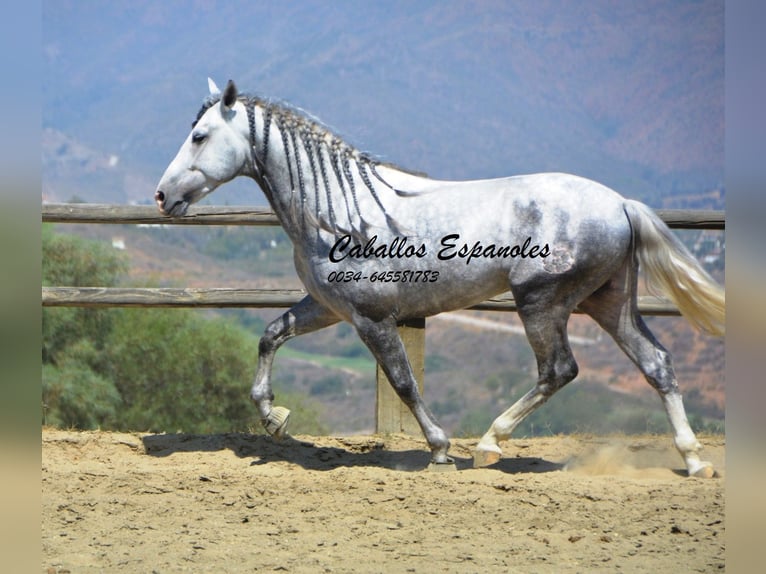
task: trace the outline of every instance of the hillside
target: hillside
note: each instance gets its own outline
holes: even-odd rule
[[[544,171],[566,171],[589,177],[656,207],[678,195],[720,189],[723,179],[724,105],[723,2],[709,0],[695,3],[644,2],[639,5],[592,1],[587,7],[569,2],[400,3],[337,3],[290,1],[278,3],[196,3],[191,10],[183,3],[139,1],[124,5],[106,5],[95,11],[80,3],[43,2],[43,193],[55,201],[67,201],[73,194],[92,202],[124,203],[150,200],[156,182],[181,143],[206,92],[207,75],[221,83],[232,77],[241,89],[288,101],[317,116],[358,147],[392,162],[445,179],[468,179]],[[236,184],[217,194],[219,203],[263,203],[262,196]]]

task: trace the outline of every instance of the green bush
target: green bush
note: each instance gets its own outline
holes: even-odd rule
[[[106,429],[200,433],[261,430],[257,412],[248,395],[257,360],[257,338],[234,321],[220,318],[208,319],[195,311],[172,309],[109,309],[47,308],[43,310],[42,339],[42,388],[43,424],[83,429],[101,428]],[[47,225],[43,230],[43,285],[72,286],[115,286],[127,267],[119,253],[99,242],[55,234]],[[298,397],[280,396],[283,404],[292,410],[291,432],[309,434],[327,431],[313,402]]]
[[[66,286],[79,287],[92,286],[113,287],[127,270],[127,263],[121,254],[105,243],[72,236],[55,233],[50,225],[44,225],[42,229],[42,281],[44,286]],[[42,315],[42,364],[57,364],[58,354],[64,352],[67,347],[83,339],[89,339],[98,347],[111,330],[111,314],[97,309],[79,308],[44,308]]]
[[[255,413],[249,398],[249,383],[254,373],[257,347],[255,338],[242,329],[220,319],[208,320],[188,310],[164,309],[120,309],[117,314],[107,351],[111,367],[110,374],[123,400],[123,409],[117,421],[119,428],[157,431],[214,432],[247,430]]]
[[[67,428],[92,429],[111,426],[115,422],[121,401],[120,395],[112,382],[97,372],[98,364],[98,353],[90,341],[82,340],[67,348],[66,353],[61,357],[58,365],[47,364],[43,365],[42,387],[43,405],[43,424]]]

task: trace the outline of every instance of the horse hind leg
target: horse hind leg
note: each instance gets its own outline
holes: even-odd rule
[[[673,369],[671,356],[652,334],[638,312],[634,294],[635,283],[618,284],[609,284],[580,304],[580,308],[596,320],[613,338],[630,359],[636,364],[652,387],[657,391],[661,398],[674,434],[674,444],[684,460],[689,476],[710,478],[716,475],[711,463],[701,460],[699,454],[701,446],[690,426],[684,408],[682,398]]]
[[[262,424],[269,435],[279,438],[285,435],[290,412],[287,408],[273,405],[274,396],[270,382],[274,356],[278,349],[286,342],[296,336],[314,331],[338,323],[339,319],[336,315],[315,301],[311,296],[307,296],[297,304],[267,326],[259,343],[258,364],[250,396],[258,409]]]
[[[476,446],[473,455],[474,467],[488,466],[498,461],[503,453],[498,443],[507,439],[518,424],[544,403],[557,391],[577,376],[578,368],[570,348],[566,331],[569,311],[552,314],[548,305],[537,304],[532,308],[519,305],[519,314],[523,321],[529,342],[535,354],[538,365],[538,379],[534,387],[495,420]]]

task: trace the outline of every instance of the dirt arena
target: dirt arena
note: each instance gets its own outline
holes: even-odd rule
[[[511,440],[503,444],[506,458],[488,469],[471,469],[470,450],[475,440],[452,440],[457,472],[424,472],[429,459],[424,441],[402,436],[368,437],[294,437],[278,443],[267,437],[242,434],[202,436],[42,430],[42,573],[295,572],[299,573],[494,572],[724,572],[724,530],[725,438],[703,437],[706,458],[715,464],[720,476],[712,479],[691,479],[680,475],[681,459],[673,449],[670,437],[560,437]]]

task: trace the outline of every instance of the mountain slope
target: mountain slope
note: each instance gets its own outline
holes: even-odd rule
[[[454,4],[282,2],[275,6],[255,3],[160,3],[144,1],[92,10],[86,3],[45,3],[43,7],[43,124],[84,146],[119,157],[125,176],[95,182],[44,159],[43,179],[51,190],[80,188],[80,195],[92,202],[105,196],[102,186],[118,189],[125,199],[150,198],[152,187],[181,143],[205,92],[208,74],[220,82],[234,77],[241,89],[291,101],[323,119],[358,146],[409,168],[452,179],[490,177],[536,171],[569,171],[597,179],[633,197],[658,205],[660,197],[719,187],[723,178],[723,2],[684,3],[647,2],[636,5],[596,2],[585,5],[563,2]],[[232,203],[264,201],[242,187],[232,194]]]

